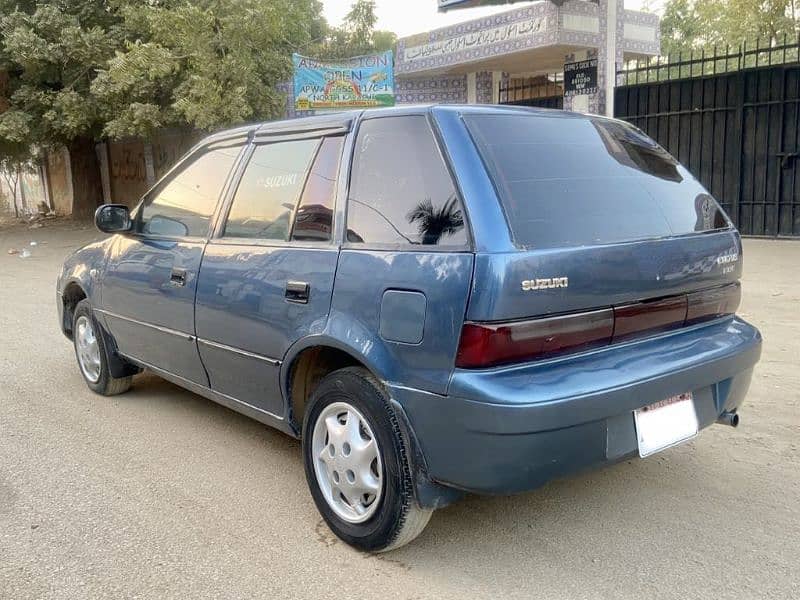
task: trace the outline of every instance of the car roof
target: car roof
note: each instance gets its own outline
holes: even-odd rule
[[[333,111],[311,116],[255,123],[213,133],[203,140],[203,144],[251,134],[260,135],[287,135],[298,132],[334,129],[349,129],[353,123],[363,117],[369,118],[415,114],[424,114],[430,112],[454,112],[460,114],[501,114],[518,115],[523,114],[553,118],[587,118],[585,114],[553,109],[507,105],[467,104],[410,104],[398,106],[361,110]]]

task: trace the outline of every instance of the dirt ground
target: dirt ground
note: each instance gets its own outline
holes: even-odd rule
[[[644,460],[635,460],[550,484],[541,490],[516,497],[471,498],[435,513],[426,531],[410,546],[384,556],[363,556],[337,541],[322,522],[307,491],[297,441],[150,375],[139,376],[131,393],[111,399],[93,395],[81,380],[70,343],[61,334],[56,323],[55,280],[65,254],[100,235],[88,226],[73,223],[31,228],[0,227],[0,495],[0,599],[55,598],[587,598],[797,598],[800,594],[800,286],[800,242],[746,240],[743,315],[761,329],[766,344],[737,428],[713,426],[692,442]],[[6,254],[8,248],[30,249],[29,258]]]

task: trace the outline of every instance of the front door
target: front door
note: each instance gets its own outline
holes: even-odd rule
[[[198,384],[208,386],[208,380],[200,360],[195,339],[194,316],[194,299],[201,260],[213,213],[243,143],[220,144],[199,150],[186,159],[146,196],[134,215],[133,233],[118,236],[108,261],[102,284],[102,307],[97,310],[102,315],[121,353],[138,361],[166,371]]]
[[[298,339],[324,330],[330,306],[339,249],[331,243],[335,187],[344,137],[310,137],[254,145],[231,202],[227,218],[207,246],[200,271],[196,304],[196,323],[199,351],[209,376],[212,389],[279,418],[284,418],[284,408],[279,386],[279,366],[289,347]]]

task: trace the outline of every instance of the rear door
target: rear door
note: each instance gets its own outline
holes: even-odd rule
[[[278,383],[280,363],[292,343],[305,336],[321,332],[325,327],[329,310],[338,255],[332,236],[335,189],[344,140],[344,135],[322,137],[318,133],[286,139],[258,142],[250,148],[245,167],[232,195],[228,212],[206,249],[199,277],[196,305],[196,324],[200,354],[209,376],[212,389],[280,418],[285,414]]]
[[[209,384],[200,360],[195,339],[194,316],[194,301],[201,259],[208,234],[212,216],[234,165],[245,144],[241,139],[201,148],[185,159],[143,199],[134,216],[134,228],[131,234],[117,236],[104,273],[101,313],[105,319],[119,349],[123,354],[201,385]]]
[[[337,336],[350,339],[370,361],[380,361],[388,380],[444,394],[451,373],[469,292],[473,263],[468,226],[459,193],[426,115],[409,114],[401,116],[370,116],[363,119],[358,129],[353,156],[346,219],[345,242],[339,259],[331,317],[332,328]],[[373,343],[377,334],[382,343]]]

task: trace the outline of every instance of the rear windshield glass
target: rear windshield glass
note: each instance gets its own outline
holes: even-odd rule
[[[517,115],[501,114],[464,115],[465,120],[494,181],[516,243],[528,247],[554,247],[599,244],[680,235],[730,227],[727,218],[717,203],[681,165],[654,141],[629,124],[597,117],[556,117],[525,113]]]

